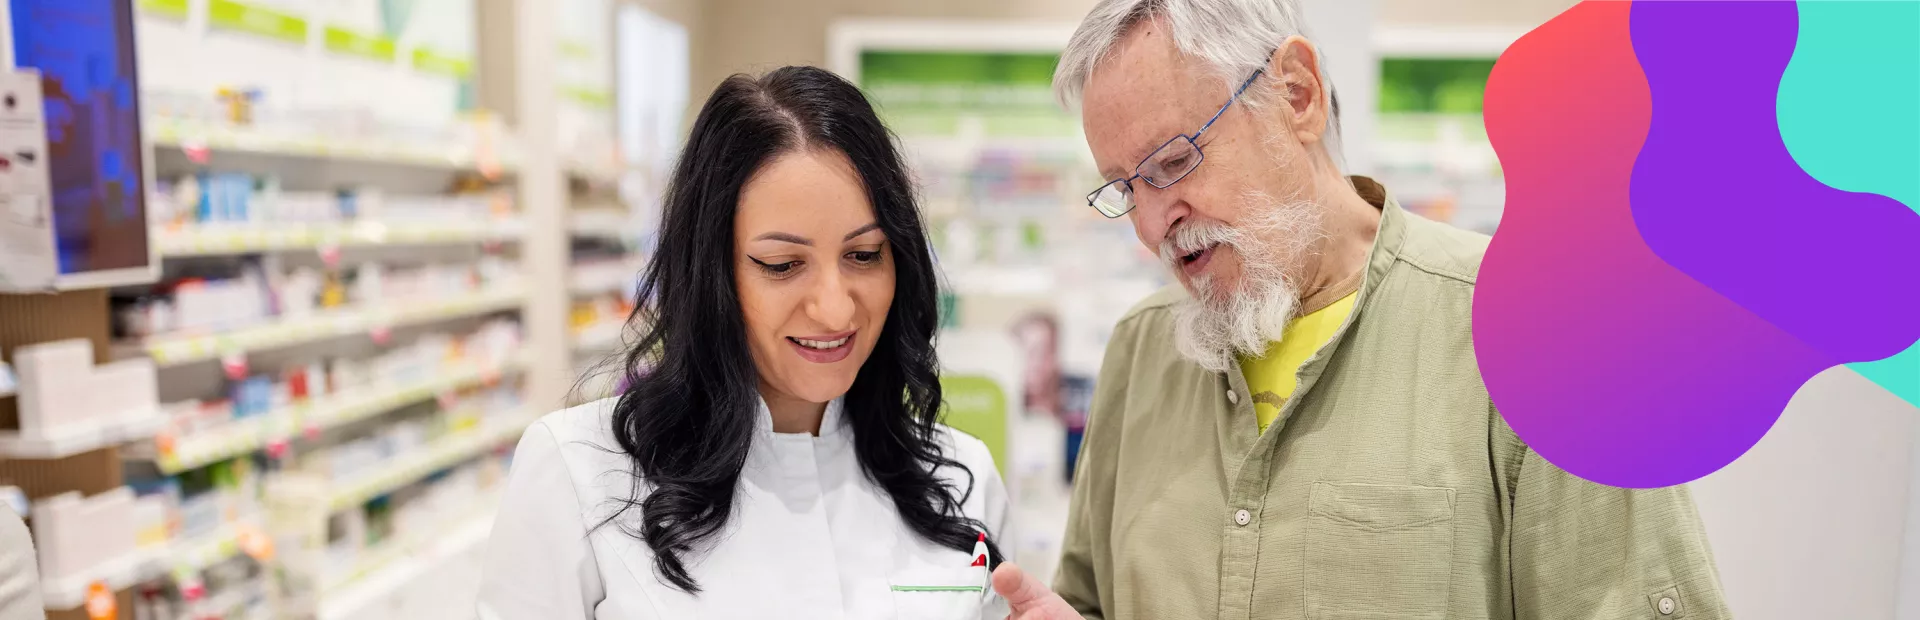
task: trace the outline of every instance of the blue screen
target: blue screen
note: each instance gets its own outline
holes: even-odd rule
[[[132,0],[10,0],[15,66],[36,68],[42,73],[52,190],[53,220],[61,274],[145,267],[149,263],[147,218],[145,213],[144,156],[140,130]]]

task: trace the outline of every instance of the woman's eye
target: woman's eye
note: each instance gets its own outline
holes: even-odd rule
[[[750,257],[753,262],[765,271],[774,275],[782,275],[788,273],[801,264],[801,261],[791,261],[780,263],[769,264]]]
[[[861,264],[871,264],[879,261],[881,256],[880,251],[857,251],[850,252],[847,256],[855,262]]]

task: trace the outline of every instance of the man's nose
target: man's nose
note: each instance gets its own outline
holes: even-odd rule
[[[1143,181],[1136,184],[1133,196],[1134,208],[1129,214],[1141,242],[1150,249],[1157,250],[1172,229],[1192,213],[1191,207],[1182,197],[1178,186],[1161,189]]]

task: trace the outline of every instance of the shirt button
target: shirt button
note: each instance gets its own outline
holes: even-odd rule
[[[1675,609],[1675,601],[1669,597],[1662,597],[1658,602],[1658,610],[1661,615],[1671,615]]]
[[[1237,525],[1241,526],[1245,526],[1249,524],[1251,520],[1250,512],[1244,509],[1235,511],[1234,516],[1234,520]]]
[[[1230,405],[1237,405],[1238,397],[1237,392],[1231,389],[1226,391],[1226,397]]]

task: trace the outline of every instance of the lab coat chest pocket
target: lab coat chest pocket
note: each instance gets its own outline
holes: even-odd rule
[[[890,578],[891,592],[898,619],[903,620],[977,620],[988,597],[989,584],[985,570],[979,567],[952,568],[938,567],[923,567],[899,571]]]

